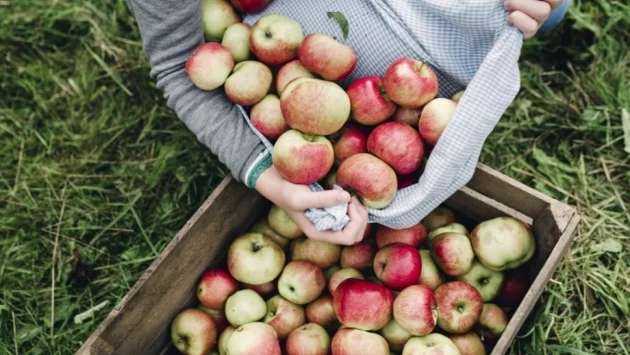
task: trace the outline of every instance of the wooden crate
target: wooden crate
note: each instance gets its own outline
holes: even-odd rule
[[[200,277],[205,270],[223,261],[231,240],[240,233],[247,231],[255,221],[266,213],[270,203],[254,191],[228,177],[220,184],[125,296],[76,353],[82,355],[175,354],[170,341],[170,322],[178,312],[197,303],[195,290]],[[507,327],[492,351],[493,355],[505,353],[533,308],[575,236],[580,218],[573,207],[559,202],[479,163],[471,181],[446,201],[445,205],[473,223],[498,216],[513,216],[532,226],[537,242],[536,252],[531,261],[527,264],[531,285],[525,297],[513,314]]]

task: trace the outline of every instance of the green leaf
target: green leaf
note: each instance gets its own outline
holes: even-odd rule
[[[349,24],[346,18],[343,13],[339,12],[327,12],[327,14],[329,18],[333,18],[339,25],[343,33],[344,39],[348,39],[347,38],[349,31]]]
[[[630,154],[630,114],[627,109],[623,108],[621,117],[623,130],[625,147],[624,151]]]

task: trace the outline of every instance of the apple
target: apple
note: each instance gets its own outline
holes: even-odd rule
[[[280,136],[273,147],[272,156],[274,166],[280,175],[285,179],[295,184],[300,184],[307,185],[316,182],[324,177],[329,172],[333,165],[334,159],[334,154],[332,144],[323,136],[319,136],[306,134],[294,129],[291,129]]]
[[[517,268],[530,260],[534,253],[536,242],[530,227],[518,219],[511,217],[498,217],[485,221],[476,226],[471,233],[470,239],[475,253],[483,265],[491,269],[499,271]]]
[[[281,349],[277,334],[272,326],[263,322],[253,322],[241,326],[234,330],[227,341],[226,354],[251,355],[258,355],[262,354],[269,355],[282,355]]]
[[[225,32],[229,26],[235,23],[241,22],[233,7],[225,0],[202,0],[201,4],[202,14],[202,20],[204,36],[207,42],[221,42]]]
[[[449,123],[455,111],[457,104],[452,100],[444,98],[436,98],[430,102],[423,108],[419,123],[419,131],[422,138],[426,143],[434,147]]]
[[[463,275],[469,271],[472,267],[475,255],[471,246],[470,238],[462,234],[452,232],[448,232],[438,235],[429,241],[429,246],[435,261],[438,266],[446,275],[455,277]]]
[[[302,65],[298,59],[295,59],[283,65],[279,70],[276,76],[276,89],[279,95],[283,94],[284,89],[288,83],[295,79],[305,77],[310,78],[314,78],[315,76],[305,68]]]
[[[500,305],[512,307],[518,306],[524,297],[527,292],[528,288],[527,283],[524,278],[513,270],[511,270],[505,274],[503,286],[496,298],[495,302]]]
[[[295,304],[302,305],[308,304],[318,298],[322,293],[326,287],[326,281],[322,270],[315,264],[309,261],[301,260],[296,260],[288,263],[284,268],[278,281],[278,288],[279,294],[289,301]]]
[[[194,308],[188,308],[178,313],[171,323],[171,339],[174,345],[181,353],[192,354],[203,354],[212,350],[216,344],[217,338],[217,327],[213,318],[200,309]]]
[[[264,284],[258,285],[254,285],[246,283],[242,283],[243,288],[248,289],[250,289],[254,291],[263,297],[269,296],[277,291],[276,282],[276,280],[273,280],[269,282]]]
[[[367,331],[373,331],[381,329],[391,321],[392,317],[392,307],[394,300],[393,292],[384,286],[374,282],[365,280],[351,278],[343,281],[338,285],[333,296],[333,304],[335,312],[340,323],[347,327],[359,329]]]
[[[332,168],[329,172],[324,178],[321,183],[324,188],[330,190],[335,186],[336,182],[336,169]]]
[[[279,275],[282,270],[286,260],[285,254],[281,247],[269,238],[260,233],[249,232],[240,235],[232,242],[228,250],[227,260],[228,270],[231,275],[238,281],[256,285],[264,284],[273,280]]]
[[[205,307],[202,305],[198,305],[197,308],[201,310],[210,316],[215,321],[217,332],[218,333],[222,332],[224,329],[230,325],[226,318],[225,313],[223,309],[212,309]]]
[[[354,80],[348,87],[347,91],[351,104],[351,116],[355,121],[368,126],[374,126],[382,123],[391,117],[396,110],[396,106],[387,96],[384,89],[383,80],[380,76],[375,75],[371,75]]]
[[[450,333],[457,334],[462,334],[470,331],[477,322],[481,314],[483,306],[483,301],[478,291],[472,286],[464,282],[458,281],[450,281],[438,287],[435,291],[435,295],[437,303],[438,317],[438,326],[442,329]]]
[[[348,122],[343,126],[339,132],[340,134],[333,145],[335,159],[335,163],[337,166],[344,160],[353,155],[361,153],[367,153],[367,147],[368,133],[366,129],[352,122]]]
[[[433,259],[429,250],[418,250],[421,257],[422,266],[421,267],[421,273],[419,277],[418,283],[429,287],[433,290],[438,289],[436,288],[447,281]]]
[[[275,330],[280,340],[285,338],[295,329],[306,323],[306,318],[304,309],[300,306],[292,303],[283,298],[281,295],[275,295],[266,302],[267,313],[264,318],[264,322],[272,326]]]
[[[418,127],[418,123],[421,115],[422,109],[420,108],[412,108],[398,107],[396,111],[393,116],[393,121],[402,122],[407,124],[416,130]]]
[[[412,336],[403,328],[397,323],[395,319],[392,319],[386,326],[379,330],[379,332],[385,339],[389,345],[390,351],[394,351],[398,352],[402,351],[405,344]]]
[[[431,333],[436,326],[437,318],[436,298],[432,289],[424,285],[412,285],[402,290],[393,302],[393,316],[396,321],[405,331],[414,336],[422,336]]]
[[[486,355],[486,351],[483,343],[480,338],[475,332],[469,332],[464,334],[458,334],[448,335],[449,339],[453,342],[458,349],[461,355]]]
[[[251,27],[247,24],[240,22],[231,25],[227,28],[223,36],[221,43],[231,53],[235,63],[238,63],[250,59],[251,49],[250,51],[249,41],[251,34]]]
[[[218,43],[203,43],[193,51],[187,60],[185,65],[185,69],[188,77],[195,86],[203,90],[213,90],[223,85],[234,68],[234,60],[228,49]]]
[[[284,89],[280,97],[282,113],[287,124],[293,128],[307,134],[327,136],[336,132],[347,122],[350,114],[350,100],[347,94],[337,83],[316,78],[300,77],[289,82]]]
[[[487,340],[495,340],[499,338],[507,326],[509,320],[505,312],[497,305],[489,303],[485,303],[478,321],[481,332],[481,338]]]
[[[236,281],[227,271],[222,268],[213,268],[206,271],[201,277],[197,287],[197,297],[200,303],[207,308],[216,309],[223,309],[225,306],[225,302],[230,295],[237,291],[239,287]]]
[[[419,134],[411,127],[405,123],[392,121],[378,125],[370,134],[367,143],[367,150],[371,153],[379,158],[392,167],[397,174],[403,175],[412,173],[418,169],[424,154],[424,146]]]
[[[427,231],[431,232],[439,228],[455,222],[455,217],[453,213],[450,209],[443,207],[438,207],[426,216],[422,221],[427,230]]]
[[[337,331],[332,339],[331,345],[332,355],[389,355],[390,351],[387,341],[380,334],[365,331],[358,329],[353,329],[345,328]]]
[[[226,80],[224,85],[225,93],[229,100],[236,104],[244,106],[251,106],[261,101],[268,93],[271,86],[273,76],[271,70],[266,66],[259,62],[251,60],[246,60],[235,65],[230,76]]]
[[[218,340],[218,346],[217,344],[218,351],[220,355],[227,355],[227,343],[230,337],[235,330],[237,328],[235,328],[230,325],[228,325],[221,333]]]
[[[340,42],[336,39],[330,36],[319,33],[312,33],[305,36],[299,47],[297,54],[301,64],[309,71],[317,74],[324,79],[330,81],[339,81],[349,76],[356,66],[357,60],[356,54],[352,48],[346,44]]]
[[[322,269],[326,269],[336,264],[339,260],[341,251],[341,247],[338,245],[323,241],[302,237],[291,242],[290,250],[291,260],[304,260],[311,261]]]
[[[364,206],[371,208],[380,209],[387,207],[393,200],[397,191],[397,178],[393,169],[380,159],[368,153],[360,153],[351,156],[342,162],[337,171],[337,185],[356,194]]]
[[[341,269],[341,266],[338,264],[336,264],[328,268],[324,271],[325,278],[327,282],[329,281],[333,274],[337,271]]]
[[[418,183],[421,175],[421,170],[417,170],[409,174],[401,175],[397,174],[398,190],[414,185]]]
[[[233,327],[238,327],[244,324],[260,320],[265,316],[267,309],[265,302],[261,296],[253,290],[249,289],[244,289],[236,292],[229,297],[226,303],[225,314],[228,321]]]
[[[315,323],[324,327],[331,325],[337,320],[337,318],[334,312],[333,299],[331,295],[327,294],[322,294],[319,298],[312,302],[307,305],[306,310],[306,316],[309,322]]]
[[[424,336],[411,338],[405,345],[403,349],[402,355],[460,355],[458,348],[455,345],[449,338],[442,334],[437,333],[433,333]]]
[[[270,239],[275,242],[282,248],[289,245],[290,240],[282,236],[273,230],[270,226],[267,217],[261,217],[252,227],[250,232],[255,232],[260,233],[264,235]]]
[[[438,90],[438,79],[434,71],[427,63],[409,58],[399,58],[390,64],[385,73],[384,78],[384,84],[386,93],[392,101],[403,107],[412,108],[417,108],[424,105],[436,97]]]
[[[276,205],[274,204],[270,208],[267,219],[270,227],[274,231],[284,238],[292,240],[300,237],[304,235],[303,233],[297,225],[286,212]]]
[[[234,8],[238,11],[249,14],[257,13],[263,10],[270,4],[271,0],[230,0],[230,2]]]
[[[377,252],[374,259],[373,268],[376,275],[388,288],[398,291],[417,283],[421,272],[421,262],[420,255],[414,246],[401,243],[387,244]]]
[[[376,255],[377,249],[374,241],[370,239],[365,239],[361,242],[350,246],[344,246],[342,249],[340,259],[340,266],[343,268],[353,268],[362,271],[366,271],[372,269],[374,256]]]
[[[290,333],[286,340],[285,347],[287,355],[328,355],[330,351],[331,340],[329,335],[321,325],[314,323],[308,323],[296,329]]]
[[[250,115],[250,119],[254,127],[269,140],[274,141],[291,128],[285,123],[280,107],[280,99],[274,94],[268,94],[259,102],[252,107]]]
[[[454,222],[446,225],[442,227],[436,229],[430,232],[428,236],[428,240],[432,239],[436,236],[443,233],[449,232],[453,232],[465,235],[469,237],[471,235],[470,234],[465,226],[459,223]]]
[[[261,61],[269,65],[281,65],[297,57],[297,50],[304,37],[302,26],[296,21],[286,16],[278,14],[268,14],[259,18],[252,28],[252,33],[250,39],[250,47],[255,56]]]
[[[398,243],[406,244],[417,247],[426,239],[427,234],[424,226],[421,222],[411,227],[402,229],[394,229],[381,225],[378,226],[376,232],[376,242],[379,249],[389,244]]]
[[[460,100],[464,93],[464,91],[460,91],[456,93],[451,97],[451,100],[457,103],[459,103]]]
[[[472,285],[478,290],[484,302],[488,302],[496,297],[501,290],[504,278],[504,274],[501,272],[492,270],[486,267],[477,260],[473,262],[472,268],[465,274],[456,278],[460,281],[463,281]]]
[[[334,295],[335,290],[342,281],[352,278],[357,279],[364,279],[363,275],[357,270],[353,268],[345,268],[339,270],[332,275],[328,284],[328,289],[331,295]]]

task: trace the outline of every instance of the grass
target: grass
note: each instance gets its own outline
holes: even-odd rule
[[[0,354],[65,354],[74,353],[224,176],[226,170],[175,117],[150,79],[135,24],[123,0],[0,1],[0,263]],[[486,143],[481,161],[557,199],[576,205],[583,217],[576,240],[544,292],[537,307],[520,332],[512,351],[517,354],[630,354],[630,136],[630,102],[630,6],[621,1],[577,0],[563,25],[551,35],[526,42],[521,60],[522,92]]]

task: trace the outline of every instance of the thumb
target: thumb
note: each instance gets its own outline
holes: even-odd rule
[[[351,198],[350,194],[346,191],[340,190],[325,190],[327,191],[315,192],[309,192],[302,195],[298,200],[298,206],[296,206],[297,209],[304,210],[311,208],[320,208],[331,207],[350,202]]]

